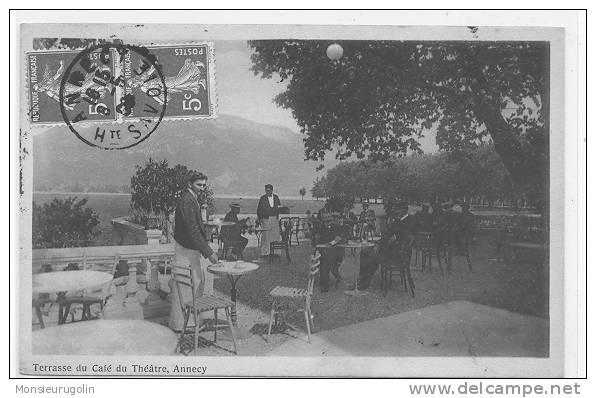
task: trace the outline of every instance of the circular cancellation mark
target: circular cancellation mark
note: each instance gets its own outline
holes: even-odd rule
[[[165,114],[167,102],[167,89],[164,76],[155,56],[144,47],[114,43],[103,43],[80,51],[68,66],[61,79],[59,95],[60,110],[65,123],[76,136],[88,145],[104,149],[126,149],[138,144],[148,138],[157,128]]]

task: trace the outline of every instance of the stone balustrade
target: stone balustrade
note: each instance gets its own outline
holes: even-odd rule
[[[59,272],[71,264],[77,264],[79,269],[84,269],[105,271],[116,275],[118,265],[125,261],[128,267],[128,275],[121,275],[114,280],[119,279],[124,287],[122,302],[118,303],[112,300],[110,317],[114,318],[143,319],[143,312],[140,304],[153,300],[160,300],[159,264],[163,263],[167,265],[174,259],[174,244],[153,244],[142,245],[106,246],[45,249],[33,249],[32,272]],[[144,277],[139,278],[137,271],[143,265],[146,271]],[[138,280],[146,283],[146,289],[140,289]],[[110,309],[106,308],[106,313],[110,313]]]

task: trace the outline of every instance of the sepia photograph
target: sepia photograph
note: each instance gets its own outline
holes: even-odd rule
[[[564,375],[565,236],[563,147],[565,132],[565,29],[551,26],[396,26],[172,24],[156,24],[84,23],[26,23],[19,25],[20,171],[18,287],[18,372],[23,375],[196,377],[201,376],[487,377],[560,377]]]

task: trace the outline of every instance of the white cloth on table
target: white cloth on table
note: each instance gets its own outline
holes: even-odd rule
[[[213,275],[205,270],[210,263],[208,259],[204,258],[201,253],[197,250],[188,249],[176,242],[175,245],[175,263],[180,266],[189,266],[192,270],[196,288],[195,297],[199,297],[213,294]],[[172,279],[169,281],[171,306],[168,326],[172,329],[178,331],[182,330],[184,323],[184,317],[180,303],[180,297],[176,283]],[[192,293],[189,287],[180,284],[183,301],[192,301]],[[188,326],[194,326],[194,322],[192,314],[189,319]]]
[[[277,217],[270,216],[272,217],[260,219],[261,225],[263,231],[261,237],[261,245],[260,249],[262,257],[270,254],[270,242],[282,240],[279,229],[279,222]]]

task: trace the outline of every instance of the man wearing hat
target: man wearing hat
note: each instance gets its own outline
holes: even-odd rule
[[[232,226],[222,226],[222,237],[226,246],[232,247],[232,254],[237,258],[243,258],[243,251],[248,243],[248,239],[242,236],[242,230],[244,227],[247,219],[239,220],[238,215],[240,211],[240,205],[236,203],[230,203],[230,210],[226,215],[223,222],[233,222],[236,224]]]
[[[206,268],[209,264],[218,262],[218,256],[209,246],[207,230],[202,216],[200,199],[206,187],[207,176],[199,172],[192,172],[187,179],[187,187],[180,195],[175,212],[174,238],[175,242],[175,260],[177,265],[190,267],[198,284],[195,296],[200,297],[206,291],[212,290],[212,279],[206,281]],[[175,330],[181,330],[184,324],[184,319],[180,304],[180,299],[175,282],[170,284],[171,292],[171,305],[169,327]],[[192,294],[190,290],[181,292],[184,300],[192,300]]]
[[[278,218],[279,210],[281,206],[279,197],[273,193],[273,187],[270,183],[265,186],[265,194],[260,197],[256,213],[263,230],[261,237],[261,256],[268,256],[270,252],[270,242],[281,240]]]

